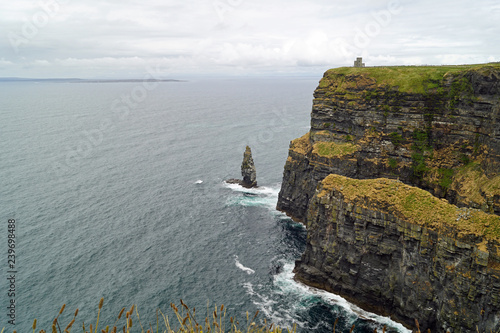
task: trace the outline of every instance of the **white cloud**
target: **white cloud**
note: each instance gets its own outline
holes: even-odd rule
[[[307,72],[318,74],[331,67],[351,65],[354,56],[363,56],[367,65],[464,63],[497,60],[500,48],[496,40],[500,34],[500,8],[495,0],[480,0],[473,2],[462,0],[451,1],[367,0],[363,1],[317,0],[274,1],[254,0],[194,0],[182,2],[171,0],[132,0],[121,2],[108,0],[79,2],[72,0],[41,0],[37,2],[21,0],[13,3],[0,3],[0,24],[5,34],[0,41],[3,57],[0,63],[0,76],[69,76],[94,77],[143,73],[146,66],[160,63],[174,74],[232,74],[238,67],[238,73]]]

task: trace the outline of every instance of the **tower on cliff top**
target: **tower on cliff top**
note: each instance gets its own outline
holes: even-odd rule
[[[354,62],[354,67],[365,67],[365,63],[362,62],[362,57],[357,57],[355,61]]]

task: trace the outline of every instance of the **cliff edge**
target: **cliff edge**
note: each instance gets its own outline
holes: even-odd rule
[[[367,309],[393,318],[414,329],[415,318],[419,320],[422,331],[429,329],[433,332],[476,332],[476,327],[481,332],[499,331],[500,324],[500,217],[472,209],[464,210],[435,197],[423,190],[390,179],[358,180],[331,174],[320,183],[309,205],[307,220],[307,247],[301,259],[297,261],[295,269],[296,279],[310,285],[336,293]]]
[[[308,229],[306,251],[296,265],[296,278],[308,284],[338,293],[365,308],[394,318],[412,328],[416,318],[423,328],[435,331],[470,332],[500,329],[500,174],[500,124],[498,120],[500,108],[500,64],[445,66],[338,68],[326,72],[314,93],[310,132],[291,142],[285,167],[277,207],[296,220],[304,222]]]
[[[340,68],[327,70],[315,91],[311,116],[311,129],[305,136],[291,142],[277,207],[299,221],[305,221],[308,202],[314,193],[317,183],[332,173],[359,179],[366,179],[382,177],[400,180],[404,183],[422,188],[437,196],[461,207],[477,208],[500,215],[500,118],[500,64],[464,66],[444,66]]]

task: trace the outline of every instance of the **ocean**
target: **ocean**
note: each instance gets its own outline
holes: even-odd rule
[[[287,328],[296,323],[298,332],[331,332],[338,317],[337,332],[348,331],[355,324],[354,332],[372,332],[386,325],[389,332],[408,332],[401,325],[362,310],[335,295],[299,284],[293,280],[292,266],[304,249],[307,232],[303,225],[294,222],[275,208],[290,140],[301,136],[309,130],[312,94],[320,78],[301,77],[243,78],[193,79],[182,82],[126,82],[90,83],[50,82],[0,82],[0,202],[2,227],[0,243],[2,248],[0,295],[1,304],[0,325],[7,331],[28,332],[35,317],[39,327],[48,330],[63,304],[67,307],[59,319],[67,324],[78,307],[77,325],[95,323],[100,297],[105,298],[100,317],[100,328],[113,324],[121,308],[136,304],[144,327],[155,326],[157,308],[172,317],[171,302],[179,307],[181,299],[201,316],[223,304],[229,316],[234,317],[246,328],[246,311],[252,316],[258,310],[257,323],[271,322]],[[240,166],[246,144],[251,147],[257,171],[258,189],[249,189],[224,183],[225,179],[240,178]],[[15,305],[13,326],[12,321],[12,301]],[[9,227],[8,220],[15,220],[14,228]],[[15,252],[7,253],[9,243]]]

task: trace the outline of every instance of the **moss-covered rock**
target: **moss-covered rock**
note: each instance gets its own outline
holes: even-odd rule
[[[476,327],[482,332],[500,330],[500,303],[498,299],[500,286],[500,217],[477,210],[465,211],[416,187],[412,187],[391,179],[358,180],[336,175],[330,175],[320,182],[309,205],[306,223],[308,231],[306,251],[296,265],[296,278],[301,281],[339,294],[367,309],[393,318],[412,328],[416,318],[422,331],[429,329],[433,332],[476,332]]]
[[[296,277],[308,284],[338,293],[369,310],[394,317],[411,327],[417,318],[423,328],[437,331],[464,332],[500,330],[500,225],[499,221],[500,207],[500,63],[465,66],[426,66],[339,68],[327,71],[315,91],[309,133],[291,142],[278,201],[277,208],[307,225],[308,235],[306,250],[296,266]]]
[[[288,162],[303,165],[304,172],[299,176],[295,170],[294,184],[299,178],[303,188],[294,195],[297,189],[288,185],[290,168],[285,168],[278,208],[304,220],[306,212],[304,202],[312,197],[317,182],[331,173],[362,179],[382,177],[400,180],[404,183],[422,188],[435,195],[461,207],[469,207],[500,214],[500,190],[499,181],[500,159],[500,63],[464,66],[412,66],[349,68],[328,69],[315,92],[311,117],[311,128],[307,136],[293,142],[290,151]]]

